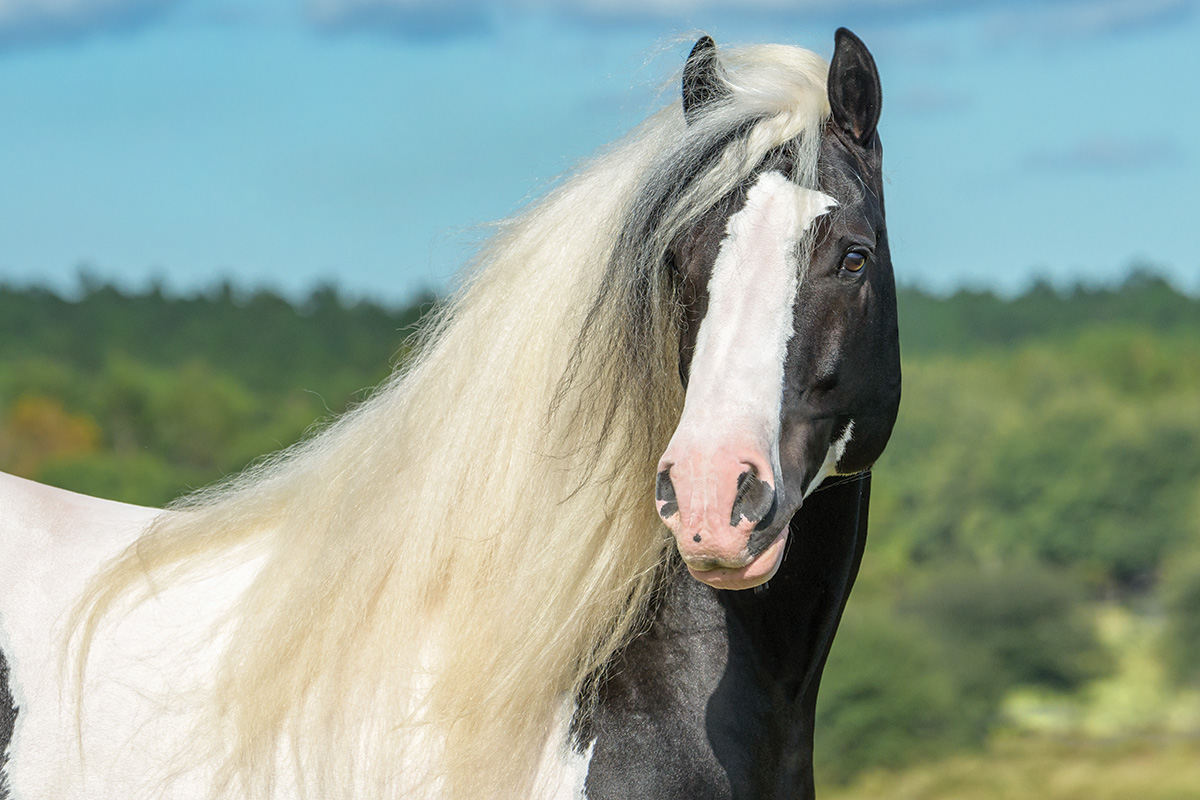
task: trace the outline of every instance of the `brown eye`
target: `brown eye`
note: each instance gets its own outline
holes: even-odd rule
[[[852,251],[845,254],[841,265],[842,269],[849,273],[856,274],[862,271],[866,264],[867,260],[866,254],[856,251]]]

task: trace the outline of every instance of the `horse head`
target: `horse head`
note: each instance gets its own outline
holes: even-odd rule
[[[683,309],[678,368],[686,389],[682,417],[658,465],[656,496],[660,516],[674,535],[680,555],[694,578],[718,588],[745,589],[768,581],[782,563],[790,521],[807,497],[829,476],[855,474],[869,469],[889,439],[900,400],[900,369],[894,280],[885,226],[880,143],[876,130],[881,106],[880,82],[872,56],[857,36],[841,28],[828,75],[827,92],[830,114],[820,128],[819,141],[774,148],[748,178],[677,237],[669,253]],[[683,109],[688,125],[703,124],[705,114],[738,89],[725,79],[712,39],[704,36],[694,47],[683,72]],[[815,180],[797,181],[797,158],[816,147]]]

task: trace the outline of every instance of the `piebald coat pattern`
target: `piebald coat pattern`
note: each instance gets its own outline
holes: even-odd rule
[[[861,40],[842,29],[830,64],[806,50],[768,45],[720,51],[708,36],[697,41],[681,75],[682,97],[501,228],[483,247],[462,290],[442,308],[412,362],[360,405],[308,439],[224,483],[162,511],[89,498],[0,474],[0,749],[0,796],[30,800],[812,800],[812,749],[819,678],[864,549],[872,465],[890,437],[901,393],[895,293],[885,222],[878,123],[882,100],[875,63]]]

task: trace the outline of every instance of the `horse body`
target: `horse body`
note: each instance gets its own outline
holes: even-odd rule
[[[626,800],[639,797],[672,800],[797,798],[812,794],[811,762],[797,755],[811,751],[817,684],[837,621],[855,575],[865,539],[869,477],[862,476],[816,492],[792,522],[790,556],[766,588],[749,592],[719,591],[694,580],[678,561],[670,570],[648,631],[629,645],[604,679],[593,714],[576,716],[574,732],[567,727],[575,705],[566,697],[565,715],[548,741],[531,796],[540,800]],[[202,768],[148,778],[147,764],[174,763],[196,721],[178,698],[211,680],[219,648],[208,638],[206,622],[249,585],[258,562],[159,592],[153,604],[138,607],[96,657],[96,671],[118,679],[95,683],[79,710],[60,689],[57,643],[86,580],[133,542],[159,511],[100,500],[0,475],[0,507],[28,512],[4,517],[0,617],[8,621],[0,647],[22,678],[14,704],[24,710],[7,769],[14,798],[25,800],[106,797],[192,798],[202,795],[212,775]],[[177,700],[169,715],[144,703],[146,697],[167,692]],[[76,740],[76,713],[80,712],[85,753]],[[8,741],[0,721],[0,744]]]
[[[183,698],[210,679],[221,641],[210,637],[210,624],[254,570],[254,562],[195,581],[158,587],[153,601],[138,605],[104,631],[94,653],[94,673],[104,679],[88,681],[82,706],[64,685],[63,651],[72,614],[89,581],[133,543],[161,511],[92,498],[0,474],[0,598],[0,648],[9,663],[17,715],[0,738],[6,744],[13,735],[6,769],[14,798],[157,797],[150,787],[170,773],[147,765],[179,765],[166,797],[197,796],[204,785],[203,771],[191,774],[176,760],[197,719]],[[152,700],[156,698],[172,698],[168,708]]]
[[[0,708],[0,745],[11,735],[8,774],[14,798],[460,798],[764,800],[813,797],[812,740],[818,680],[863,550],[871,465],[887,443],[900,397],[895,299],[882,202],[878,74],[863,43],[842,29],[831,66],[803,50],[763,47],[720,59],[711,38],[698,41],[683,71],[683,105],[663,112],[498,234],[432,331],[413,365],[328,429],[227,483],[165,511],[131,508],[0,476],[0,649],[8,660],[17,720]]]
[[[90,800],[94,798],[193,800],[206,794],[214,778],[213,769],[201,761],[191,764],[188,743],[203,715],[190,699],[212,683],[227,639],[213,626],[251,585],[263,562],[251,554],[192,575],[188,580],[145,587],[152,595],[102,630],[90,656],[91,670],[102,679],[89,681],[79,699],[63,688],[63,642],[68,640],[71,617],[89,581],[136,541],[155,518],[166,512],[85,496],[0,473],[0,610],[0,652],[13,676],[15,718],[0,711],[0,752],[8,752],[4,784],[18,800]],[[530,800],[570,800],[581,796],[589,758],[572,747],[569,725],[574,706],[565,698],[558,730],[549,735]],[[289,800],[303,796],[289,779],[290,759],[285,742],[280,748],[274,797]],[[436,785],[424,797],[439,797]]]

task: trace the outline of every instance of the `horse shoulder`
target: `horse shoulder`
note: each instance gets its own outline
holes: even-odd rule
[[[98,499],[0,474],[0,648],[9,666],[8,681],[17,715],[9,723],[7,779],[14,798],[115,797],[141,795],[154,779],[143,766],[182,744],[193,718],[164,704],[163,698],[178,696],[173,690],[201,678],[187,672],[205,659],[194,660],[186,645],[197,642],[204,627],[198,623],[183,631],[169,617],[196,608],[195,598],[170,590],[106,624],[94,640],[80,708],[67,681],[73,674],[64,658],[73,612],[90,581],[114,558],[124,552],[162,511]]]
[[[54,620],[75,600],[85,584],[105,562],[122,552],[161,511],[86,496],[0,473],[0,614],[9,625],[11,619],[33,617],[45,619],[48,611]]]

